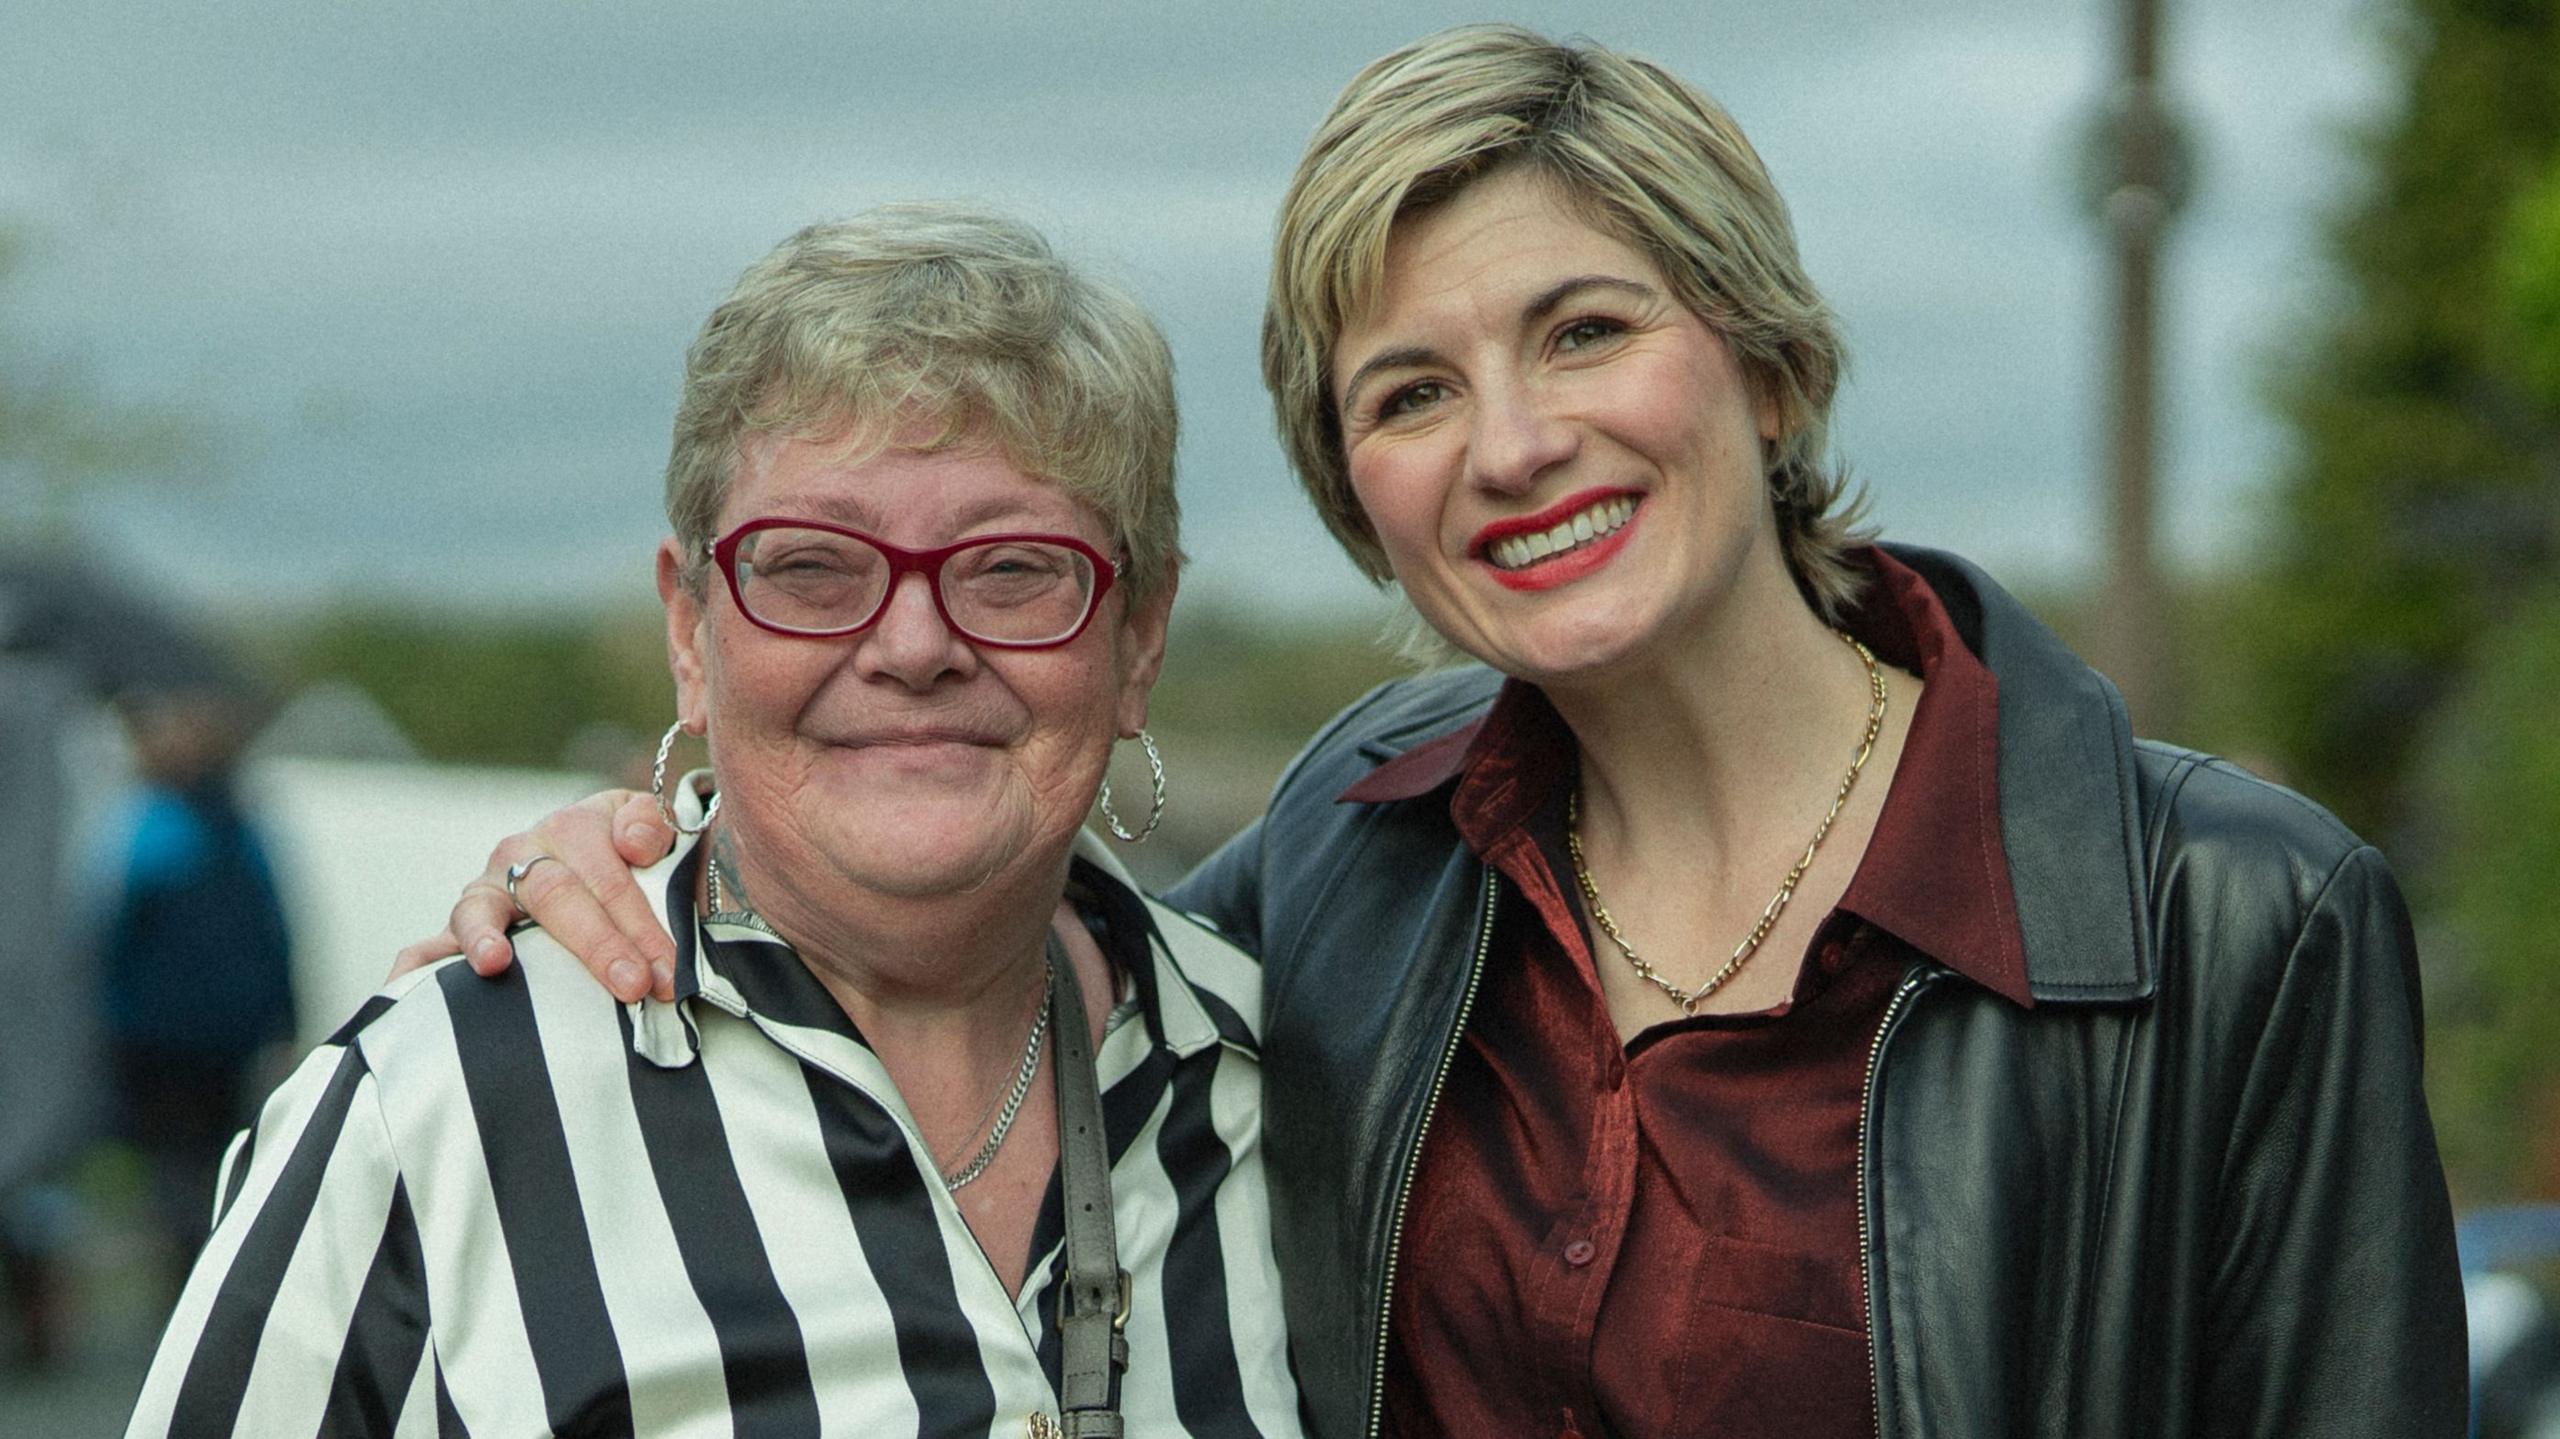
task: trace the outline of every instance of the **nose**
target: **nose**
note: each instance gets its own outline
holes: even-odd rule
[[[1503,379],[1479,385],[1472,405],[1467,477],[1474,486],[1506,494],[1523,494],[1534,488],[1544,473],[1572,458],[1579,448],[1579,430],[1543,401],[1535,386],[1521,379]]]
[[[943,619],[926,575],[913,573],[898,577],[878,618],[856,637],[852,663],[864,678],[888,680],[916,690],[927,689],[951,675],[966,676],[977,664],[977,651]]]

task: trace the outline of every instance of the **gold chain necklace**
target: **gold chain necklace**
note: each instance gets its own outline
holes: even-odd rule
[[[1685,990],[1662,975],[1629,945],[1602,900],[1587,865],[1578,828],[1578,786],[1568,794],[1567,845],[1578,884],[1593,920],[1642,979],[1663,991],[1688,1014],[1695,1015],[1700,1005],[1733,978],[1756,952],[1785,909],[1849,797],[1877,741],[1886,710],[1887,692],[1877,662],[1868,647],[1844,632],[1833,632],[1859,656],[1865,667],[1872,698],[1862,741],[1820,824],[1747,935],[1737,945],[1726,963],[1695,990]]]

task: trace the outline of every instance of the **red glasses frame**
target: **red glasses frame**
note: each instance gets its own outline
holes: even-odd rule
[[[769,515],[748,520],[705,546],[705,552],[722,574],[740,615],[766,632],[793,638],[826,639],[856,634],[876,623],[894,597],[901,580],[910,573],[922,575],[937,611],[946,626],[977,646],[1010,650],[1043,650],[1070,644],[1086,630],[1117,579],[1120,568],[1088,543],[1070,535],[1030,532],[1013,532],[972,536],[945,546],[924,550],[907,549],[863,531],[821,521]],[[748,607],[740,590],[736,566],[737,549],[753,534],[772,529],[811,529],[858,540],[877,550],[889,561],[890,576],[874,609],[856,624],[820,630],[793,628],[762,619]],[[985,638],[959,623],[949,610],[940,589],[941,571],[948,560],[961,552],[994,544],[1030,542],[1053,545],[1079,552],[1093,564],[1095,579],[1083,616],[1061,637],[1036,642]]]

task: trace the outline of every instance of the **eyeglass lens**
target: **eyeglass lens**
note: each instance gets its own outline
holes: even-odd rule
[[[1066,636],[1083,624],[1093,599],[1096,572],[1088,556],[1065,546],[1027,540],[995,540],[958,549],[945,558],[934,577],[943,611],[957,628],[973,638],[1001,643],[1036,644]],[[894,569],[885,553],[860,538],[822,530],[786,527],[755,531],[738,548],[735,564],[738,594],[746,611],[760,622],[791,630],[832,631],[862,626],[873,618],[886,598]]]

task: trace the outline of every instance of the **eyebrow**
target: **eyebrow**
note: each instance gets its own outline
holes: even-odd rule
[[[1656,299],[1660,292],[1651,285],[1618,276],[1596,273],[1573,276],[1556,282],[1535,295],[1521,311],[1522,322],[1534,323],[1545,319],[1575,295],[1595,289],[1622,293],[1635,298]],[[1341,403],[1346,405],[1370,376],[1379,371],[1429,364],[1440,358],[1438,352],[1426,346],[1400,346],[1372,356],[1352,372],[1341,389]]]
[[[1598,289],[1623,293],[1632,297],[1649,299],[1657,297],[1659,292],[1652,286],[1627,278],[1603,274],[1587,274],[1562,280],[1539,293],[1523,310],[1523,319],[1533,321],[1545,318],[1571,297],[1586,290]]]
[[[860,500],[823,489],[813,489],[770,497],[759,512],[760,516],[813,519],[870,532],[877,531],[885,517]]]
[[[1370,376],[1381,371],[1430,364],[1439,354],[1426,346],[1402,346],[1379,353],[1361,364],[1344,383],[1339,404],[1346,407]]]
[[[886,529],[892,516],[861,499],[821,489],[775,497],[766,513],[826,521],[872,533]],[[962,507],[956,514],[957,528],[962,532],[990,524],[1001,524],[1014,529],[1043,529],[1049,523],[1030,514],[1012,497],[992,497],[975,504]]]

